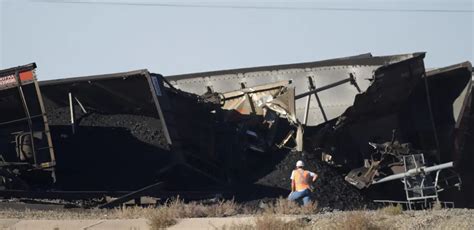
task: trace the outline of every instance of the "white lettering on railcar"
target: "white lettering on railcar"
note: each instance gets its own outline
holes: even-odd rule
[[[17,82],[15,76],[13,75],[8,75],[10,76],[0,77],[0,87],[4,88],[8,88],[12,86],[16,85]]]

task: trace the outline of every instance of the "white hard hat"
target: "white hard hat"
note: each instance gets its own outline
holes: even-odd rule
[[[303,161],[299,160],[296,162],[296,167],[304,167],[304,165]]]

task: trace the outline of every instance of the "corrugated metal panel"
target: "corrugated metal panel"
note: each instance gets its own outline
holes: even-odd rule
[[[185,91],[201,95],[205,93],[210,86],[215,92],[227,92],[240,89],[242,84],[248,87],[280,81],[291,80],[297,95],[308,91],[309,86],[308,77],[312,77],[316,88],[322,87],[348,78],[352,73],[359,88],[363,91],[371,84],[368,79],[372,78],[375,70],[382,66],[398,62],[425,54],[421,53],[388,56],[374,57],[370,55],[365,55],[315,62],[239,69],[171,76],[167,78],[175,87]],[[355,95],[359,93],[356,87],[348,83],[317,93],[320,99],[328,119],[332,119],[337,117],[343,113],[347,108],[353,104]],[[325,121],[323,117],[320,109],[314,97],[312,97],[309,110],[308,125],[317,125]],[[306,101],[304,98],[296,102],[296,108],[297,118],[302,121],[305,113]]]

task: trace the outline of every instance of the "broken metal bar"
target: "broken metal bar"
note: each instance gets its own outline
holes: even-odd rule
[[[320,92],[337,86],[348,82],[351,82],[351,78],[349,76],[349,78],[341,80],[325,86],[309,91],[306,92],[295,96],[295,100],[297,100],[312,94]]]
[[[34,138],[33,131],[33,124],[31,116],[26,99],[25,94],[24,96],[23,88],[19,73],[18,71],[15,71],[15,78],[17,82],[17,87],[19,94],[23,107],[25,114],[28,119],[27,120],[29,131],[30,136],[31,134],[31,144],[33,152],[33,156],[34,164],[35,166],[37,163],[36,151]]]
[[[256,114],[256,109],[252,99],[252,97],[249,93],[245,93],[245,95],[249,103],[251,110],[251,114]]]
[[[70,120],[72,132],[74,135],[75,131],[75,114],[73,101],[73,97],[72,92],[70,92],[68,93],[69,101],[70,116]]]
[[[350,84],[354,86],[357,90],[360,94],[362,92],[356,81],[354,76],[353,73],[348,74],[350,75]]]
[[[290,131],[282,141],[280,144],[276,144],[277,147],[280,148],[281,148],[288,142],[295,132],[294,130],[290,130]]]
[[[328,120],[328,119],[325,112],[319,97],[317,93],[314,93],[316,99],[321,112],[325,122],[329,121]],[[311,77],[309,77],[309,83],[311,88],[314,89],[316,88]],[[305,124],[306,126],[306,123]]]
[[[304,117],[303,121],[304,125],[307,125],[307,121],[309,113],[310,104],[311,98],[310,94],[307,98],[306,104]],[[314,84],[313,84],[311,76],[308,76],[308,90],[310,91],[315,89]]]
[[[307,125],[307,121],[309,113],[310,104],[311,96],[308,96],[306,101],[305,114],[304,112],[303,124],[306,125]]]
[[[290,83],[290,81],[282,81],[278,82],[269,84],[253,86],[244,90],[244,89],[228,92],[224,93],[225,97],[225,100],[230,100],[241,97],[248,93],[249,94],[253,94],[272,90],[276,89],[280,89]]]
[[[179,138],[175,131],[173,134],[170,134],[167,123],[174,121],[173,116],[167,115],[171,112],[164,113],[164,111],[170,111],[170,103],[166,91],[161,89],[161,87],[164,87],[164,83],[169,84],[163,76],[156,74],[150,74],[146,74],[150,89],[153,92],[160,92],[160,94],[152,93],[153,102],[154,102],[163,130],[168,145],[172,145],[179,148],[179,140],[178,144],[174,143]],[[171,135],[173,135],[173,140],[171,139]],[[169,85],[174,89],[176,88]]]
[[[87,111],[80,101],[79,101],[77,97],[74,97],[75,101],[77,102],[81,109],[86,115]]]
[[[99,206],[98,208],[110,208],[115,207],[133,199],[139,198],[144,195],[148,192],[152,191],[154,189],[162,189],[164,185],[164,182],[159,182],[154,184],[153,184],[140,189],[124,195],[120,197],[105,204]]]
[[[453,166],[453,162],[447,162],[449,163],[445,163],[438,165],[427,167],[420,167],[411,169],[403,173],[396,174],[385,177],[379,180],[372,183],[372,184],[376,184],[403,178],[408,177],[409,177],[422,173],[427,174],[434,171],[438,171],[443,169],[452,168]]]

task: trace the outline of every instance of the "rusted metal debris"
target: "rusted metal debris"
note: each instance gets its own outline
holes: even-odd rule
[[[98,206],[98,208],[111,208],[119,206],[122,204],[131,200],[139,198],[145,194],[149,194],[158,191],[164,187],[164,183],[163,182],[160,182],[153,184],[140,189],[136,191],[131,192],[115,199],[102,205]]]

